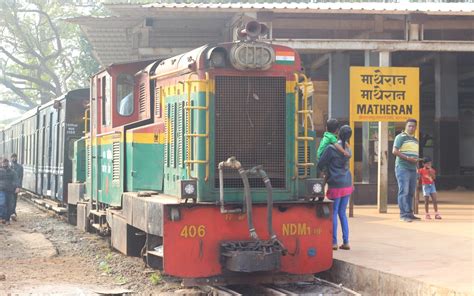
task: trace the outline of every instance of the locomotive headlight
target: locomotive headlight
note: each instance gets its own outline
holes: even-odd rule
[[[253,50],[249,50],[249,48],[245,48],[238,51],[238,61],[239,61],[243,64],[248,65],[252,64],[254,61],[254,52]]]
[[[306,193],[308,196],[315,197],[324,197],[324,186],[325,184],[324,179],[320,178],[309,178],[305,180]]]
[[[227,56],[227,52],[225,48],[219,47],[215,47],[211,49],[210,49],[207,54],[210,67],[219,68],[225,67],[226,65]]]
[[[196,199],[197,195],[197,184],[196,180],[179,180],[179,197],[182,199]]]
[[[256,63],[262,65],[266,65],[271,63],[272,61],[272,57],[271,52],[267,49],[269,48],[261,48],[261,49],[256,51],[257,54],[255,58]]]
[[[240,70],[253,69],[265,70],[271,67],[272,63],[274,59],[275,55],[273,48],[267,44],[255,42],[247,43],[249,42],[243,42],[236,45],[231,49],[230,58],[232,65],[236,68]]]

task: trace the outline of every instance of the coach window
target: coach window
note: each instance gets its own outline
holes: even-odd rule
[[[133,114],[134,108],[134,95],[133,91],[134,81],[134,77],[129,74],[119,74],[117,78],[116,90],[118,101],[117,108],[117,112],[122,116],[129,116]]]

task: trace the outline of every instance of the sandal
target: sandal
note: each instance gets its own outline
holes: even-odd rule
[[[426,214],[425,217],[425,219],[431,219],[431,218],[430,214]]]
[[[332,249],[334,250],[338,250],[338,248],[337,244],[333,244]]]
[[[348,244],[343,244],[338,248],[341,249],[346,250],[350,250],[350,245]]]
[[[435,217],[435,219],[441,220],[443,218],[438,214],[436,214]]]

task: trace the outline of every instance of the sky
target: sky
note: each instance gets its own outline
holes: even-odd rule
[[[12,118],[15,118],[21,115],[22,113],[17,109],[13,107],[6,105],[2,105],[4,104],[0,105],[0,119],[1,121]]]
[[[24,112],[18,109],[7,105],[1,104],[0,105],[0,123],[8,123],[4,121],[13,120],[18,117]],[[3,93],[4,94],[6,91],[5,87],[1,86],[0,87],[0,101]]]

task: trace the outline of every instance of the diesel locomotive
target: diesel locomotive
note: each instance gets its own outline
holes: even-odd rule
[[[69,220],[83,230],[93,230],[103,235],[110,235],[111,246],[126,255],[141,256],[149,266],[159,269],[165,274],[183,279],[184,285],[275,282],[291,278],[297,279],[329,269],[332,264],[332,204],[323,200],[324,181],[316,177],[315,134],[311,127],[311,103],[312,83],[303,73],[299,55],[294,49],[260,41],[257,37],[266,30],[265,26],[251,21],[241,33],[242,41],[207,45],[165,60],[133,62],[110,65],[92,76],[90,82],[90,97],[83,116],[83,136],[72,144],[64,140],[61,148],[74,146],[72,180],[68,185],[67,203]],[[37,115],[38,128],[42,128],[41,115]],[[46,136],[40,132],[36,138],[40,140]]]

